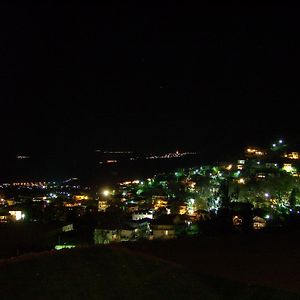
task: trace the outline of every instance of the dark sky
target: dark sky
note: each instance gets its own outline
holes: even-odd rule
[[[187,150],[238,149],[249,143],[270,143],[274,137],[286,137],[299,146],[299,58],[300,49],[299,36],[299,19],[296,7],[279,5],[259,6],[202,5],[195,7],[180,4],[175,1],[165,1],[159,6],[145,6],[143,2],[109,1],[99,6],[86,4],[53,5],[45,4],[23,6],[1,5],[0,18],[1,134],[1,156],[14,153],[58,153],[66,151],[88,151],[96,148],[146,150],[174,150],[178,148]]]

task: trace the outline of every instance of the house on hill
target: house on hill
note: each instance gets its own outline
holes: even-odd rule
[[[10,215],[8,211],[1,210],[0,215],[0,223],[7,223],[13,220],[12,219],[11,213]]]
[[[95,228],[94,231],[94,243],[97,244],[107,244],[119,242],[135,241],[143,237],[144,232],[142,228],[131,226],[131,224],[122,224],[118,226],[114,225],[111,225],[103,226],[100,228]]]
[[[25,217],[24,211],[22,208],[15,206],[11,206],[11,207],[1,210],[0,215],[0,222],[5,223],[10,222],[23,221]]]
[[[187,225],[185,221],[185,217],[181,215],[162,215],[161,217],[153,221],[151,225],[152,233],[150,239],[154,240],[157,239],[166,239],[166,240],[175,238],[186,233]]]

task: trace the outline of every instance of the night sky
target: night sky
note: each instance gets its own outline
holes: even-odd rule
[[[299,134],[299,55],[300,51],[298,10],[294,7],[278,5],[254,6],[203,5],[195,7],[180,4],[176,1],[165,1],[159,6],[145,6],[141,1],[128,3],[110,1],[98,6],[86,4],[55,5],[45,4],[23,6],[1,5],[0,14],[1,57],[0,62],[1,87],[0,91],[1,107],[1,159],[6,159],[6,155],[25,154],[33,155],[86,152],[99,148],[103,149],[165,151],[178,149],[196,151],[237,151],[249,143],[269,144],[273,138],[284,137],[300,147]]]

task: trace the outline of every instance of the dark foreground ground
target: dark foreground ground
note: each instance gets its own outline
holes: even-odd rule
[[[249,262],[239,265],[242,259],[243,253],[235,257],[243,247],[247,247],[247,242],[243,245],[235,245],[235,241],[227,239],[225,244],[219,239],[192,241],[149,242],[102,247],[80,248],[69,250],[45,252],[38,254],[31,254],[1,261],[0,266],[0,299],[145,299],[300,299],[299,294],[277,288],[275,283],[273,288],[229,279],[238,269],[240,274],[246,274],[242,280],[246,280],[247,276],[252,276],[257,264]],[[270,274],[274,277],[280,276],[284,279],[287,271],[280,263],[276,274]],[[269,275],[276,267],[266,272],[262,266],[255,274],[263,273]],[[271,248],[265,248],[262,253],[268,258]],[[280,256],[290,255],[283,246]],[[271,257],[264,267],[271,267]],[[299,275],[297,260],[293,265]],[[261,253],[253,253],[253,257],[258,257]],[[221,260],[225,260],[223,265],[217,266]],[[252,252],[252,248],[248,255],[244,253],[246,259]],[[223,266],[227,268],[221,273]],[[291,258],[286,258],[290,264]],[[258,283],[264,283],[261,279]],[[265,275],[258,278],[268,277]],[[275,253],[270,256],[274,257]]]
[[[132,250],[150,254],[179,264],[192,271],[202,274],[210,275],[237,281],[242,283],[266,286],[293,292],[300,294],[300,231],[290,232],[262,233],[256,234],[207,237],[200,237],[196,239],[176,240],[165,242],[150,242],[126,244],[126,246]]]

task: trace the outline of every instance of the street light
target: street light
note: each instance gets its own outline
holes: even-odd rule
[[[109,190],[105,190],[101,193],[104,194],[102,195],[106,197],[110,195],[110,191]]]

